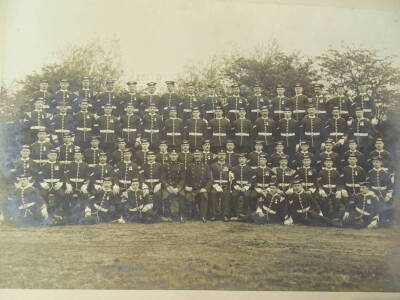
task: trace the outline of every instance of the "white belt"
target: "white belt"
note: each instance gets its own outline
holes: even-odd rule
[[[371,186],[372,189],[380,191],[387,190],[387,187],[385,186]]]
[[[281,136],[295,136],[295,133],[281,133]]]
[[[32,160],[36,163],[44,163],[48,161],[47,159],[41,159],[43,160],[37,159]]]
[[[186,108],[182,110],[185,112],[192,112],[192,109],[188,109]]]
[[[318,136],[321,134],[318,132],[305,132],[305,135],[310,136]]]
[[[288,186],[291,184],[287,183],[280,183],[277,185],[282,186]]]
[[[226,133],[213,133],[213,136],[226,136]]]
[[[309,207],[302,209],[296,211],[299,213],[304,213],[310,210],[310,207]]]
[[[305,113],[305,110],[294,110],[293,113]]]
[[[237,113],[240,111],[236,109],[232,109],[228,111],[231,113]]]
[[[331,132],[330,135],[333,136],[342,136],[345,134],[342,132]]]
[[[342,110],[341,109],[340,114],[348,114],[348,111],[346,110]]]
[[[348,187],[360,187],[360,184],[346,184],[348,183],[344,184]]]
[[[227,180],[214,180],[214,182],[219,183],[226,183],[229,181]]]
[[[96,166],[96,164],[88,164],[88,167],[92,168]]]
[[[263,206],[263,207],[267,212],[272,214],[276,214],[276,211],[273,210],[267,207]]]
[[[45,126],[31,126],[30,129],[36,130],[45,129]]]
[[[70,164],[73,162],[71,161],[63,160],[58,162],[60,162],[60,164]]]
[[[235,136],[249,136],[249,133],[239,133],[241,132],[237,133],[236,132]]]
[[[112,130],[108,129],[109,130],[105,129],[104,130],[100,130],[100,133],[113,133],[116,131]]]
[[[275,110],[274,113],[284,113],[284,111],[280,110]]]
[[[303,183],[303,185],[308,187],[309,186],[314,186],[314,183]]]
[[[250,182],[246,181],[236,181],[236,183],[241,184],[247,184]]]
[[[328,184],[322,185],[324,188],[336,188],[336,185]]]
[[[92,131],[92,128],[85,128],[77,127],[77,130],[82,131]]]
[[[71,131],[67,129],[55,129],[55,132],[58,133],[68,133]]]
[[[207,111],[205,112],[207,113],[214,113],[214,110],[209,110]]]
[[[136,132],[137,130],[138,129],[128,128],[123,128],[122,131],[125,132]]]
[[[118,181],[121,183],[127,184],[133,182],[130,180],[122,180],[122,179]]]
[[[258,132],[258,135],[263,136],[272,136],[272,133],[268,132]]]
[[[363,215],[369,216],[371,214],[367,212],[366,211],[361,209],[357,207],[356,208],[355,207],[356,211]]]
[[[151,183],[158,182],[161,180],[159,179],[145,179],[145,182],[150,182]]]
[[[325,110],[318,110],[318,112],[316,113],[322,114],[323,113],[327,113],[327,111]]]
[[[258,187],[267,188],[269,185],[270,184],[264,183],[257,183],[257,185]]]
[[[203,136],[203,133],[191,132],[189,132],[189,136]]]
[[[372,112],[372,109],[365,109],[364,107],[363,111],[366,112]]]
[[[369,135],[367,134],[369,133],[354,133],[354,136],[364,136],[364,137]]]
[[[150,133],[158,133],[159,131],[159,129],[146,129],[143,131]]]
[[[70,181],[73,182],[83,182],[86,180],[82,178],[71,178]]]
[[[257,112],[257,113],[261,110],[259,109],[251,109],[251,112]]]
[[[178,132],[167,132],[166,135],[169,136],[179,136],[182,134]]]
[[[32,206],[36,204],[35,202],[28,202],[30,203],[25,203],[19,206],[18,209],[27,209]]]
[[[59,182],[61,180],[57,178],[52,178],[54,179],[44,179],[43,181],[47,183]]]

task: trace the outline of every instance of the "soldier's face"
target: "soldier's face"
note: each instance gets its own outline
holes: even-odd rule
[[[35,105],[35,109],[38,110],[42,110],[43,106],[43,104],[40,100],[40,102],[36,102]]]
[[[127,109],[127,113],[132,114],[134,110],[134,107],[132,106],[128,106]]]
[[[40,133],[38,134],[38,138],[40,141],[44,141],[45,140],[47,135],[45,134],[47,133]]]
[[[210,149],[210,144],[208,143],[204,144],[203,144],[202,148],[204,149],[202,150],[208,152]]]
[[[318,95],[321,93],[321,88],[319,87],[315,87],[314,89],[314,93]]]
[[[375,144],[375,148],[378,150],[382,150],[384,145],[382,142],[376,142]]]
[[[91,141],[91,145],[93,148],[97,148],[99,144],[99,141],[97,140],[93,140]]]
[[[333,166],[333,161],[329,160],[330,161],[325,161],[324,163],[325,167],[330,168]]]
[[[182,151],[187,152],[189,151],[189,146],[190,148],[189,144],[182,144]]]
[[[131,153],[129,152],[125,152],[123,156],[125,161],[130,161],[131,157]]]
[[[308,114],[313,115],[315,115],[315,108],[309,108],[308,110]]]
[[[137,191],[139,188],[139,182],[135,181],[136,182],[132,182],[131,185],[131,189],[135,191]]]
[[[292,114],[292,112],[290,111],[285,111],[284,114],[285,118],[290,119]]]
[[[215,91],[214,88],[208,88],[208,93],[209,95],[213,95]]]
[[[54,162],[55,162],[57,158],[57,154],[55,153],[49,153],[48,156],[49,161]]]
[[[27,186],[29,181],[28,182],[28,178],[20,178],[19,180],[20,186],[24,187]]]
[[[170,84],[168,84],[167,87],[168,92],[171,92],[169,93],[173,92],[174,88],[174,85]]]
[[[218,160],[221,161],[225,161],[226,157],[225,153],[218,153]]]
[[[349,164],[351,165],[355,165],[357,163],[357,159],[354,157],[350,157],[348,160]]]
[[[194,160],[197,161],[201,161],[202,157],[202,154],[200,153],[195,153],[194,156]]]
[[[195,90],[193,86],[189,86],[188,88],[188,92],[189,94],[193,94]]]
[[[364,85],[361,85],[359,88],[360,93],[365,93],[367,89],[368,88]]]
[[[70,136],[65,136],[64,139],[64,143],[68,144],[71,143],[72,139],[72,137]]]
[[[106,83],[106,88],[108,91],[112,91],[114,87],[114,84],[112,83]]]
[[[82,83],[82,87],[86,89],[88,89],[90,85],[90,81],[88,80],[83,80]]]
[[[104,181],[103,182],[102,187],[107,190],[111,189],[112,185],[112,182],[108,180]]]
[[[344,95],[344,88],[343,87],[339,87],[337,90],[338,94],[342,95],[343,93]]]
[[[308,144],[301,144],[301,149],[303,152],[307,152],[309,148]]]
[[[125,149],[126,144],[124,143],[126,142],[120,142],[119,144],[118,142],[118,147],[120,150]]]
[[[88,104],[86,103],[82,103],[80,106],[82,111],[86,111],[88,107]]]
[[[136,85],[128,85],[128,88],[129,92],[134,93],[136,92]]]
[[[309,167],[311,164],[311,160],[309,159],[305,159],[303,160],[303,164],[305,167]]]
[[[176,153],[171,153],[170,156],[171,161],[176,162],[178,158],[178,154]]]
[[[256,144],[255,146],[255,150],[259,152],[262,151],[263,147],[263,145],[261,144]]]
[[[222,111],[221,110],[217,110],[215,111],[216,117],[220,118],[221,116],[222,118]]]
[[[350,143],[349,146],[350,150],[356,150],[357,148],[357,144],[355,143]]]
[[[284,94],[285,89],[283,88],[277,88],[276,90],[278,95],[280,95],[280,96]]]
[[[67,107],[64,105],[62,106],[60,106],[60,111],[61,113],[65,113],[67,111]]]
[[[228,151],[232,151],[234,149],[235,145],[232,143],[228,143],[227,142],[226,147]]]
[[[148,89],[149,93],[154,94],[156,90],[156,87],[155,86],[152,86],[148,87]]]
[[[60,85],[61,90],[66,90],[68,88],[69,84],[70,83],[65,82],[61,82]]]
[[[247,161],[246,157],[240,157],[239,160],[239,164],[243,165],[246,164],[246,159]]]
[[[150,145],[149,143],[142,143],[142,149],[147,150],[148,150],[148,149]]]
[[[196,119],[200,117],[200,112],[196,111],[194,112],[193,113],[193,118],[197,118]]]
[[[260,94],[261,92],[261,88],[259,87],[255,87],[254,90],[255,95],[256,94]]]
[[[282,167],[286,167],[288,163],[288,162],[285,158],[284,160],[280,160],[280,166]]]
[[[107,162],[107,156],[106,155],[102,155],[99,157],[99,161],[103,164]]]
[[[30,155],[30,150],[28,149],[24,149],[20,151],[21,157],[24,158],[28,158]]]
[[[332,112],[333,116],[337,117],[338,115],[339,117],[339,113],[340,113],[338,109],[334,109]]]
[[[168,148],[168,145],[166,144],[160,144],[159,148],[161,152],[166,152]]]
[[[362,118],[363,116],[363,111],[359,110],[361,111],[356,111],[356,117],[358,118]]]
[[[360,188],[360,192],[363,194],[365,194],[369,192],[369,190],[367,186],[361,186]]]
[[[239,113],[239,117],[241,118],[245,118],[246,114],[246,111],[240,110]]]
[[[238,87],[236,87],[232,89],[232,92],[236,95],[238,95],[240,92],[240,88]]]
[[[148,157],[148,161],[151,163],[153,163],[155,160],[155,156],[153,155],[148,155],[150,156],[146,156]]]
[[[110,113],[111,115],[112,109],[111,107],[110,107],[105,107],[104,110],[105,114],[109,115]]]
[[[302,94],[303,90],[303,88],[301,87],[295,87],[295,92],[297,95]]]
[[[265,158],[261,158],[259,161],[261,166],[266,166],[267,164],[267,159]]]
[[[268,115],[268,110],[261,110],[261,114],[263,117],[267,117]]]
[[[302,185],[297,183],[293,185],[293,188],[295,192],[299,192],[302,191]]]
[[[325,150],[329,152],[330,151],[332,150],[333,146],[331,143],[327,143],[326,145],[325,143]]]
[[[282,145],[277,145],[275,149],[276,149],[277,152],[283,152],[284,148],[284,146]]]
[[[48,88],[48,83],[40,83],[40,90],[47,90]]]
[[[177,114],[177,112],[175,111],[170,111],[169,116],[170,114],[170,118],[176,118]]]
[[[382,165],[381,161],[379,160],[373,160],[373,167],[376,168],[380,168]]]
[[[81,161],[82,159],[83,158],[81,153],[75,153],[74,156],[75,161]]]
[[[151,114],[155,114],[156,110],[157,109],[153,106],[150,106],[149,109],[149,113]]]

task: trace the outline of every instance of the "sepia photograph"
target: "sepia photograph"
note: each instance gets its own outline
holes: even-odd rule
[[[272,292],[253,296],[292,297],[287,292],[315,292],[292,295],[311,299],[356,297],[360,299],[400,299],[400,197],[398,179],[400,151],[400,1],[182,0],[0,0],[0,299],[19,299],[6,291],[31,291],[24,297],[44,300],[39,291],[65,291],[65,299],[72,299],[68,291],[106,290],[112,299],[114,290],[159,292],[169,299],[198,298],[196,292],[215,292],[212,297],[255,298],[246,292]],[[87,298],[89,294],[82,294],[75,299]],[[157,297],[144,293],[143,298]]]

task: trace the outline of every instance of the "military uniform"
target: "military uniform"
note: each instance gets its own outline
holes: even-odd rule
[[[163,170],[163,166],[159,163],[156,162],[152,163],[147,162],[147,163],[143,165],[143,173],[144,183],[148,186],[149,190],[149,196],[151,200],[154,204],[154,208],[157,213],[160,214],[162,209],[161,201],[162,197],[162,189],[161,191],[162,186],[161,179]]]
[[[162,128],[162,117],[156,113],[154,114],[146,114],[143,118],[143,132],[142,137],[146,138],[150,143],[151,148],[155,150],[158,148],[160,141],[160,131]]]
[[[74,125],[73,118],[72,114],[68,113],[63,113],[61,112],[54,116],[54,117],[51,122],[50,126],[49,126],[53,143],[57,145],[57,144],[61,144],[63,140],[63,136],[66,134],[71,134],[72,131],[74,127],[72,126]]]
[[[190,118],[192,119],[187,119],[185,126],[186,137],[189,142],[191,149],[195,150],[196,149],[201,149],[202,144],[203,146],[204,141],[207,137],[207,130],[208,122],[204,119],[199,118],[195,119],[196,118]]]
[[[267,102],[265,96],[260,93],[254,93],[248,100],[249,118],[252,123],[254,123],[260,116],[260,111],[263,106],[267,105]]]
[[[239,165],[232,167],[233,179],[232,201],[231,206],[231,216],[235,217],[239,217],[240,214],[244,214],[251,210],[254,210],[256,204],[252,201],[251,194],[251,188],[253,173],[253,171],[251,167],[245,164],[243,165],[237,164]]]
[[[232,124],[233,137],[234,137],[235,144],[241,152],[248,152],[252,147],[252,136],[251,138],[252,130],[252,124],[249,119],[243,118],[237,118]]]
[[[349,214],[348,220],[345,220],[345,225],[360,228],[369,226],[375,219],[376,223],[379,219],[379,201],[377,197],[373,192],[370,191],[365,194],[358,193],[351,196],[346,210]]]
[[[119,197],[110,189],[98,189],[90,198],[92,214],[94,214],[98,222],[110,222],[117,219],[121,216],[122,209],[121,208],[121,203]]]
[[[289,98],[288,98],[284,96],[277,96],[271,100],[271,109],[273,113],[273,119],[277,122],[279,122],[284,116],[284,112],[285,108],[288,108],[290,110],[292,110],[292,106]]]
[[[131,222],[146,223],[155,223],[160,221],[160,220],[153,208],[153,203],[149,201],[149,196],[145,195],[142,189],[133,189],[132,186],[128,189],[122,193],[122,201],[123,216],[124,220]]]
[[[200,104],[198,100],[196,95],[194,93],[192,94],[190,93],[186,95],[185,96],[180,104],[180,110],[179,115],[183,120],[187,120],[191,118],[193,109],[198,107]]]
[[[76,147],[71,141],[69,144],[65,143],[58,147],[56,149],[58,153],[58,159],[60,164],[64,166],[71,164],[74,159],[75,147]]]
[[[305,95],[301,94],[300,94],[293,96],[290,101],[291,101],[291,106],[293,110],[293,118],[298,122],[300,122],[304,118],[306,111],[306,110],[308,103],[308,99]]]
[[[230,171],[229,167],[223,162],[218,161],[210,165],[212,177],[212,186],[209,197],[210,201],[210,216],[212,220],[219,217],[224,217],[225,220],[230,217],[231,188]],[[220,191],[216,189],[216,185],[223,189]]]
[[[166,139],[169,146],[173,149],[178,149],[181,145],[183,137],[183,120],[179,118],[175,117],[176,118],[170,118],[165,120],[164,124],[163,133]],[[175,111],[175,108],[171,108],[174,109]]]
[[[264,117],[260,116],[262,117],[257,118],[254,124],[254,134],[258,140],[262,140],[264,142],[265,148],[268,153],[272,153],[272,147],[274,143],[274,138],[276,137],[277,133],[277,127],[276,122],[272,119],[268,117]]]
[[[38,140],[38,141],[32,144],[31,147],[31,157],[34,162],[38,164],[39,168],[40,167],[47,161],[47,157],[48,153],[55,147],[52,144],[46,141],[42,141]]]
[[[117,130],[118,122],[117,117],[116,117],[112,115],[108,115],[104,115],[99,117],[97,121],[98,123],[99,138],[100,142],[100,146],[105,152],[110,153],[115,147],[115,141],[117,134]]]
[[[247,107],[247,100],[242,97],[239,95],[233,95],[230,97],[228,97],[226,106],[225,107],[225,114],[229,119],[232,123],[233,122],[239,118],[238,112],[241,107]]]
[[[68,90],[59,90],[55,93],[54,98],[50,104],[50,113],[55,114],[57,113],[61,104],[65,104],[69,110],[73,109],[72,108],[73,103],[76,97],[76,95],[70,91]]]
[[[47,130],[50,128],[50,124],[52,119],[52,115],[41,110],[33,110],[33,111],[25,113],[23,121],[23,141],[25,144],[29,144],[33,143],[37,135],[41,131]]]
[[[112,109],[112,112],[113,116],[118,116],[118,109],[117,109],[119,106],[120,100],[117,94],[112,90],[108,90],[104,92],[97,95],[96,98],[94,107],[94,111],[97,116],[99,116],[103,115],[104,108],[109,105]]]
[[[343,183],[349,195],[353,195],[359,193],[360,183],[365,181],[366,179],[366,174],[365,170],[361,167],[357,165],[353,166],[347,165],[349,166],[344,167],[341,175]]]
[[[118,162],[115,169],[114,170],[114,175],[120,187],[123,191],[130,187],[133,178],[139,178],[142,182],[143,170],[140,166],[135,163],[131,161],[129,161],[123,160],[122,162]]]
[[[213,152],[216,152],[225,146],[228,137],[230,136],[231,126],[229,119],[222,117],[218,118],[215,118],[209,121],[208,126],[210,130],[210,135],[211,137],[210,142],[211,148]]]
[[[93,135],[93,131],[97,131],[98,125],[95,119],[95,117],[92,112],[81,110],[74,115],[74,125],[75,131],[74,129],[75,136],[74,143],[80,147],[84,149],[89,148],[89,143]]]
[[[220,106],[220,102],[217,95],[213,94],[214,95],[209,95],[205,97],[205,98],[202,102],[202,107],[204,118],[208,121],[209,121],[215,118],[215,109]]]
[[[318,152],[321,145],[321,133],[323,128],[323,124],[322,120],[315,116],[307,115],[306,115],[301,122],[300,125],[302,129],[302,136],[304,140],[308,141],[311,147],[314,151]]]
[[[285,147],[287,151],[290,155],[294,154],[296,145],[299,139],[298,140],[299,134],[299,125],[297,121],[292,118],[289,119],[285,118],[281,118],[278,125],[279,130],[280,138],[284,143]]]

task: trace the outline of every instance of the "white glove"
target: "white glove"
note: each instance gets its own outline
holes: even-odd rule
[[[293,188],[289,188],[285,193],[288,195],[294,194],[293,193]]]
[[[349,217],[349,212],[346,211],[344,214],[343,219],[342,217],[343,221],[346,221]]]
[[[128,211],[135,212],[138,210],[138,207],[132,209],[128,209],[130,210]]]
[[[369,229],[377,228],[378,226],[378,221],[379,220],[375,219],[366,227]]]
[[[201,193],[205,193],[208,191],[204,188],[201,188],[200,191]]]
[[[179,188],[177,187],[175,188],[173,188],[172,191],[174,194],[178,194],[179,192]]]
[[[167,186],[167,191],[170,193],[174,193],[174,188],[171,186]]]
[[[112,189],[114,194],[118,194],[120,190],[120,188],[116,183],[113,187],[113,189]]]
[[[319,216],[323,216],[323,214],[321,210],[319,213]]]
[[[58,182],[54,185],[54,189],[57,190],[59,190],[63,185],[63,183],[62,182]]]
[[[125,224],[126,223],[122,216],[116,221],[121,224]]]
[[[337,199],[341,199],[342,197],[342,192],[341,191],[337,191],[335,194],[335,195]]]
[[[153,208],[153,204],[152,203],[148,203],[150,204],[146,204],[143,208],[142,211],[145,212],[146,212],[152,209]]]
[[[342,139],[339,139],[337,143],[343,145],[344,145],[345,140],[343,139],[345,138],[340,138]]]
[[[248,185],[244,186],[243,185],[243,190],[244,192],[249,190],[250,186]]]
[[[185,189],[185,191],[190,192],[194,189],[193,188],[189,186],[186,186]]]
[[[94,188],[95,190],[99,190],[101,187],[101,185],[94,184]]]
[[[50,187],[48,183],[44,182],[42,183],[40,183],[40,185],[43,189],[48,190]]]
[[[68,183],[66,183],[66,188],[65,193],[68,194],[72,193],[72,185]]]
[[[351,125],[353,121],[353,119],[351,118],[347,121],[347,125],[350,126],[351,126]]]
[[[88,206],[86,207],[84,213],[85,211],[85,217],[90,217],[91,215],[91,210]]]
[[[320,188],[319,193],[320,196],[326,198],[324,197],[328,197],[327,196],[326,192],[322,189],[321,190]]]
[[[82,184],[81,191],[82,193],[87,194],[88,194],[87,186],[85,183],[83,186]]]
[[[371,119],[371,125],[375,125],[374,126],[378,124],[378,119],[375,117]]]
[[[48,213],[46,205],[44,204],[42,207],[41,211],[42,215],[46,221],[48,218]]]
[[[293,224],[293,220],[290,216],[288,219],[287,217],[284,221],[284,225],[292,225]]]
[[[159,183],[155,185],[154,190],[155,193],[161,190],[161,183]]]
[[[261,188],[255,188],[256,192],[260,194],[262,194],[262,192],[263,192]]]
[[[217,192],[222,192],[222,187],[218,184],[214,184],[213,187]]]
[[[240,185],[234,185],[234,189],[238,191],[239,191],[242,189],[238,186]]]
[[[261,217],[265,216],[264,215],[264,214],[259,206],[256,211],[256,214]]]
[[[315,188],[311,188],[309,190],[311,193],[315,193],[316,189]]]
[[[345,197],[349,197],[349,194],[348,193],[344,188],[341,192],[341,196]],[[341,198],[340,196],[339,199]]]

